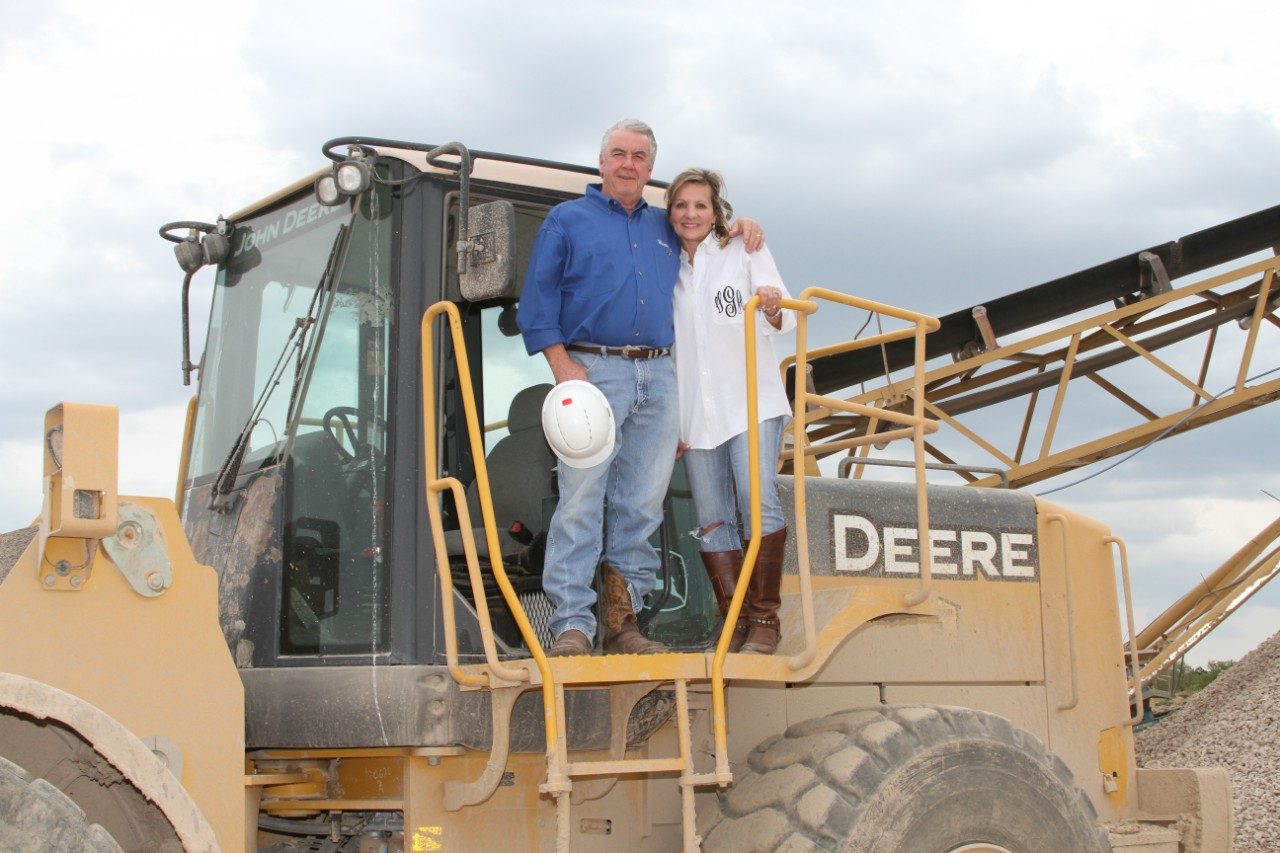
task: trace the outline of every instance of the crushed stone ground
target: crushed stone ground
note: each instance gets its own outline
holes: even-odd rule
[[[0,534],[0,579],[7,575],[8,571],[25,550],[31,540],[35,535],[37,528],[33,526]]]
[[[1231,778],[1234,812],[1234,853],[1273,853],[1280,848],[1280,632],[1245,656],[1202,691],[1189,698],[1182,708],[1136,734],[1138,765],[1146,767],[1225,767]]]

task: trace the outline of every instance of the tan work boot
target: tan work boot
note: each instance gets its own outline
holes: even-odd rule
[[[735,592],[743,561],[743,552],[739,549],[715,552],[699,552],[706,569],[722,618],[727,616],[730,603]],[[733,632],[729,648],[729,652],[738,652],[748,634],[748,622],[746,616],[746,606],[745,601]]]
[[[783,557],[787,531],[783,528],[762,537],[755,567],[750,578],[750,587],[745,601],[749,627],[747,637],[740,649],[741,654],[774,654],[780,639],[780,620],[778,616]]]
[[[668,646],[646,638],[639,632],[628,585],[616,568],[604,562],[601,567],[600,599],[603,613],[604,652],[615,654],[647,654],[667,652]]]
[[[546,652],[547,656],[552,657],[591,655],[593,651],[591,639],[583,632],[576,629],[569,629],[560,635]]]

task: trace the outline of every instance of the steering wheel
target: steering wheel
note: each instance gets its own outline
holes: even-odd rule
[[[360,436],[364,433],[360,428],[367,416],[354,407],[346,406],[336,406],[327,411],[323,417],[322,423],[326,433],[332,441],[340,456],[343,465],[357,459],[364,460],[369,459],[370,446]],[[375,419],[375,425],[386,426],[380,419]]]

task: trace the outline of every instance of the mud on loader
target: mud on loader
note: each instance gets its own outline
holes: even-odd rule
[[[190,278],[205,265],[217,271],[204,355],[182,369],[200,376],[188,413],[176,501],[117,495],[115,410],[70,402],[51,409],[43,429],[45,503],[35,525],[0,542],[0,849],[27,850],[650,850],[1101,851],[1219,851],[1231,845],[1230,793],[1222,770],[1136,768],[1131,726],[1140,714],[1129,602],[1116,593],[1124,546],[1102,524],[1020,491],[926,484],[924,365],[932,318],[814,287],[786,304],[800,312],[870,310],[893,328],[840,349],[908,347],[912,355],[891,385],[895,406],[872,408],[795,388],[796,409],[783,488],[791,510],[780,649],[773,657],[733,654],[698,562],[690,497],[677,467],[657,543],[665,561],[641,622],[671,653],[550,659],[539,545],[556,501],[554,466],[537,418],[550,372],[525,354],[513,320],[529,248],[548,209],[583,192],[595,170],[445,146],[348,137],[323,147],[333,165],[226,219],[166,225],[185,273],[183,321]],[[879,426],[843,444],[910,442],[915,479],[903,483],[823,476],[812,460],[806,418],[815,410],[875,418]],[[807,325],[800,324],[795,375],[806,376]],[[743,368],[756,355],[749,330]]]

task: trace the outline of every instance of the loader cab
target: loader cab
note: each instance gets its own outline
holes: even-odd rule
[[[449,566],[439,565],[425,510],[422,383],[435,383],[442,469],[467,485],[471,524],[481,525],[475,482],[477,461],[465,425],[460,363],[447,334],[436,336],[435,376],[422,378],[420,322],[426,308],[444,298],[457,304],[498,518],[504,562],[535,625],[544,632],[550,606],[541,590],[540,543],[556,503],[554,459],[541,436],[540,403],[553,378],[542,356],[527,356],[515,320],[524,271],[537,231],[551,206],[579,194],[593,177],[582,169],[505,158],[487,173],[481,156],[466,189],[456,171],[429,168],[410,152],[374,158],[375,179],[366,190],[333,206],[320,204],[310,181],[235,218],[230,256],[218,269],[194,415],[182,509],[196,556],[220,572],[222,629],[242,671],[378,663],[436,666],[444,661],[438,571],[464,578],[462,512],[452,499],[443,500]],[[676,471],[665,526],[657,538],[667,561],[645,619],[658,637],[689,648],[705,644],[715,627],[714,604],[687,531],[696,525],[682,471]],[[509,281],[476,297],[458,272],[463,196],[470,210],[495,201],[510,208]],[[483,650],[469,585],[457,592],[461,657],[477,659]],[[508,609],[487,585],[502,655],[512,658],[528,656]]]
[[[288,657],[385,653],[388,637],[389,574],[384,514],[389,502],[388,454],[390,378],[388,355],[397,328],[391,263],[392,233],[397,212],[388,192],[379,189],[348,206],[324,206],[309,192],[298,193],[235,224],[229,257],[217,274],[190,451],[184,519],[200,557],[221,571],[223,628],[240,664],[268,665]]]

